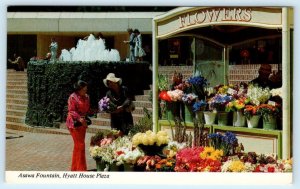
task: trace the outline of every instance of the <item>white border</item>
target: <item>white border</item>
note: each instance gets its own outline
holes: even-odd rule
[[[261,174],[258,176],[255,174],[246,175],[242,174],[227,174],[217,173],[209,174],[205,173],[191,174],[181,174],[145,173],[141,174],[137,173],[110,173],[112,177],[117,177],[115,181],[113,178],[109,184],[103,183],[100,185],[89,185],[84,187],[91,188],[107,187],[140,188],[142,183],[143,188],[151,188],[170,187],[174,188],[190,187],[199,187],[200,182],[205,183],[207,188],[214,188],[222,186],[222,188],[240,188],[242,187],[232,184],[237,183],[241,186],[243,181],[253,181],[253,183],[259,184],[261,188],[280,188],[284,187],[291,188],[299,188],[299,149],[298,144],[300,144],[299,137],[299,130],[298,123],[300,123],[299,112],[300,105],[298,96],[300,96],[299,89],[300,74],[296,74],[300,69],[299,46],[299,6],[297,1],[289,0],[259,0],[212,0],[208,1],[194,0],[154,0],[150,1],[126,0],[112,0],[108,1],[102,0],[74,0],[70,1],[66,0],[33,0],[29,1],[25,0],[2,0],[0,3],[0,22],[1,26],[0,33],[0,57],[2,65],[0,68],[0,77],[1,85],[3,90],[0,90],[0,133],[1,137],[0,147],[1,151],[0,164],[0,178],[2,178],[0,185],[0,189],[13,188],[42,188],[37,182],[32,182],[35,184],[15,185],[4,183],[5,174],[16,174],[11,172],[5,172],[5,121],[6,113],[5,109],[6,99],[6,53],[6,11],[7,5],[68,5],[84,6],[88,5],[135,6],[153,6],[157,5],[162,6],[237,6],[235,5],[244,6],[293,6],[295,18],[294,35],[294,78],[293,95],[294,105],[293,109],[294,113],[293,128],[294,130],[293,145],[294,160],[293,185],[288,184],[291,177],[287,174]],[[82,184],[97,184],[87,180],[76,180],[77,185],[58,185],[54,182],[48,185],[42,185],[43,188],[78,188],[82,188]],[[254,188],[253,185],[247,185],[242,188]],[[130,185],[123,185],[120,181],[125,181]],[[57,183],[63,183],[68,181],[61,180]],[[268,181],[267,186],[263,185],[264,181]],[[277,183],[280,185],[268,185],[272,183]],[[160,181],[167,178],[168,182]],[[139,185],[133,184],[139,181]],[[9,176],[11,179],[15,176]],[[130,182],[136,180],[136,182]],[[224,184],[230,184],[224,186]],[[44,180],[49,182],[49,180]]]

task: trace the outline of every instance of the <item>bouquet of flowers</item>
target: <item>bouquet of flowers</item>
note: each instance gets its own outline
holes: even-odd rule
[[[258,106],[257,114],[258,112],[258,114],[263,116],[264,117],[268,116],[269,115],[274,115],[274,116],[278,115],[280,111],[279,106],[279,104],[275,103],[275,105],[266,104],[262,104]]]
[[[180,143],[176,141],[170,141],[166,147],[164,149],[164,154],[166,154],[168,158],[172,158],[175,157],[177,152],[182,149],[187,147],[187,144],[185,143]]]
[[[196,112],[201,110],[205,110],[207,103],[205,101],[201,100],[202,101],[196,101],[193,105],[193,112]]]
[[[101,160],[107,163],[111,164],[115,161],[114,156],[114,152],[115,154],[113,147],[112,149],[110,145],[106,145],[102,146],[91,146],[89,149],[90,154],[93,159],[97,160]]]
[[[238,145],[238,141],[234,133],[230,132],[226,132],[225,135],[223,135],[220,133],[212,133],[208,135],[209,140],[210,138],[211,144],[215,149],[219,149],[223,151],[224,153],[224,155],[229,155],[234,153],[234,150],[237,145]]]
[[[257,115],[258,115],[257,109],[258,111],[258,106],[252,105],[246,105],[244,109],[244,114],[247,119],[250,119],[252,116]]]
[[[166,132],[164,131],[160,131],[157,133],[153,133],[152,131],[148,130],[147,132],[143,133],[138,133],[133,136],[132,141],[132,142],[134,146],[138,146],[146,155],[153,156],[155,155],[164,156],[163,153],[163,148],[168,144],[169,140],[169,138]]]
[[[203,153],[204,149],[203,147],[194,147],[192,148],[185,148],[177,152],[176,156],[176,160],[175,171],[180,172],[196,172],[199,164],[201,160],[199,156],[202,151]]]
[[[181,101],[182,98],[184,93],[183,92],[182,90],[176,89],[177,90],[167,91],[168,96],[172,99],[170,100],[175,102],[177,101]]]
[[[211,110],[217,109],[215,110],[219,111],[225,111],[227,103],[228,104],[233,99],[232,96],[224,94],[216,94],[215,96],[208,100],[209,108]]]
[[[271,96],[270,90],[267,88],[257,87],[259,86],[248,85],[247,95],[251,103],[258,106],[259,105],[265,103]]]
[[[166,90],[164,90],[159,93],[159,98],[164,101],[169,102],[173,101],[172,100],[170,96],[168,94]]]
[[[237,111],[242,110],[244,109],[246,104],[250,102],[249,101],[246,97],[241,97],[241,98],[234,100],[230,102],[226,105],[226,111]]]
[[[190,77],[187,81],[188,85],[189,83],[190,88],[186,90],[190,90],[188,91],[194,93],[200,98],[198,99],[204,99],[205,95],[204,88],[205,87],[208,85],[207,79],[203,78],[205,77],[199,76],[193,76],[195,77]]]
[[[160,131],[157,133],[152,132],[152,131],[149,130],[144,133],[138,133],[133,136],[132,141],[132,142],[134,146],[143,145],[147,146],[148,145],[154,145],[159,146],[168,144],[169,140],[169,138],[166,132],[167,131]]]
[[[125,163],[134,165],[140,157],[144,155],[138,148],[133,149],[131,148],[126,147],[122,147],[116,150],[117,155],[118,155],[116,159],[117,163],[117,165],[123,164]]]
[[[282,88],[278,88],[276,89],[272,89],[270,92],[273,97],[276,96],[278,96],[282,98]]]
[[[191,104],[195,101],[198,96],[193,93],[188,93],[190,94],[184,94],[182,98],[182,101],[186,104]]]
[[[111,100],[106,96],[104,97],[98,102],[99,110],[102,111],[109,113],[110,113],[116,110],[117,106],[113,103],[112,104]]]
[[[212,147],[204,147],[204,149],[200,154],[200,162],[198,165],[197,171],[206,172],[220,172],[221,170],[221,159],[223,155],[223,151],[221,150],[216,150]]]
[[[173,158],[166,158],[168,159],[163,159],[159,161],[155,164],[155,169],[156,171],[165,172],[173,172],[175,167],[176,160]]]
[[[244,162],[240,160],[237,156],[234,156],[227,159],[227,161],[222,164],[221,171],[224,172],[252,172],[254,170],[255,166],[255,164],[251,164],[250,162]]]

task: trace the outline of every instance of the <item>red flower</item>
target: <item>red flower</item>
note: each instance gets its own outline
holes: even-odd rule
[[[119,157],[121,154],[126,154],[122,151],[116,151],[116,153]]]
[[[275,167],[268,167],[267,171],[270,172],[275,172]]]
[[[162,100],[169,102],[171,101],[171,97],[167,94],[167,91],[161,91],[159,95],[159,98]]]

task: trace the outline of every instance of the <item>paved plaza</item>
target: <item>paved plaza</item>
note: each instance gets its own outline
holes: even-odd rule
[[[50,134],[40,133],[25,132],[14,130],[7,129],[6,132],[6,171],[70,171],[72,153],[73,149],[73,141],[71,135],[67,134],[67,135]],[[90,139],[93,134],[87,132],[86,139],[86,151],[87,165],[88,171],[96,171],[96,166],[95,161],[91,158],[88,151],[89,147]]]

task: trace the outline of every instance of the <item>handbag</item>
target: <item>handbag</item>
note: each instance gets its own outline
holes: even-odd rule
[[[75,128],[78,127],[82,126],[82,123],[80,121],[76,120],[74,120],[74,126]],[[87,124],[87,125],[91,125],[92,123],[91,119],[89,117],[85,116],[85,120]]]

